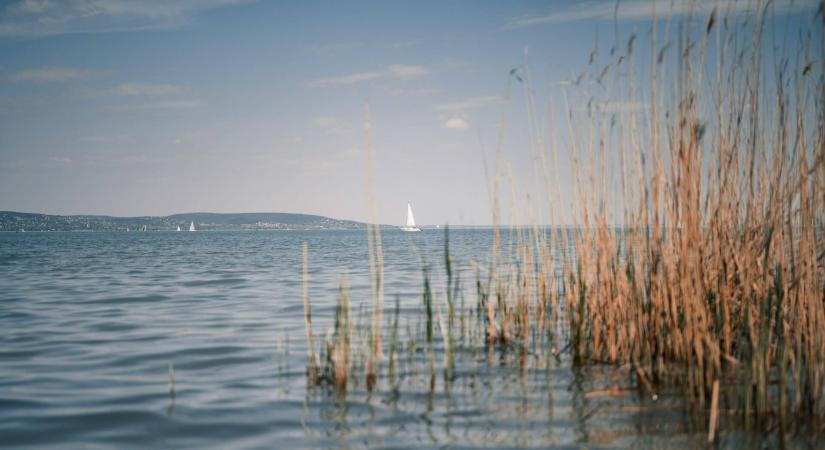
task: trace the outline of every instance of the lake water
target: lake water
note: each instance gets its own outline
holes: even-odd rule
[[[449,385],[439,376],[432,390],[418,351],[404,345],[398,367],[400,382],[394,390],[381,378],[373,393],[353,381],[345,398],[325,388],[307,389],[302,293],[302,243],[308,242],[313,324],[319,339],[330,326],[341,280],[347,281],[356,313],[371,302],[366,231],[250,231],[244,232],[0,233],[0,446],[82,448],[216,447],[225,448],[510,448],[521,447],[624,448],[630,446],[660,448],[703,447],[707,436],[702,424],[691,419],[683,400],[664,391],[656,402],[637,389],[628,374],[612,367],[573,368],[565,355],[525,366],[472,348],[458,353],[455,374]],[[401,305],[401,341],[415,333],[422,292],[422,262],[431,263],[437,289],[443,267],[444,232],[429,229],[420,233],[383,232],[388,321],[397,297]],[[455,230],[450,233],[451,254],[460,269],[468,304],[474,291],[473,260],[486,261],[491,244],[491,230]],[[747,447],[763,443],[761,436],[726,430],[723,423],[720,444]],[[170,389],[170,364],[174,369],[174,394]]]

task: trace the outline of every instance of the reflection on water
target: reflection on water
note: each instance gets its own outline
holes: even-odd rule
[[[3,445],[42,447],[201,447],[206,446],[310,448],[325,447],[557,447],[621,448],[628,447],[681,448],[705,446],[704,417],[693,417],[682,398],[661,391],[656,402],[635,386],[626,369],[613,367],[575,368],[563,353],[556,358],[539,348],[521,359],[512,352],[488,352],[469,339],[457,353],[452,376],[430,378],[426,349],[422,348],[420,314],[423,260],[431,263],[437,286],[443,247],[443,233],[434,230],[417,233],[385,232],[383,236],[387,300],[400,299],[399,352],[392,378],[385,360],[376,390],[368,393],[361,380],[354,380],[345,397],[324,388],[307,390],[301,275],[301,243],[308,242],[314,328],[320,335],[331,326],[339,281],[344,278],[351,291],[355,317],[363,316],[370,299],[366,235],[364,231],[148,233],[0,233],[0,441]],[[472,304],[473,260],[486,261],[491,242],[490,230],[461,230],[451,232],[451,251]],[[773,438],[733,430],[722,417],[720,446],[774,445]],[[816,445],[795,437],[790,446]],[[437,367],[441,366],[441,347],[434,348]]]

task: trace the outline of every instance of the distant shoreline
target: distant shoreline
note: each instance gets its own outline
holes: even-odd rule
[[[0,232],[39,231],[176,231],[179,226],[182,231],[188,231],[190,224],[194,225],[197,231],[216,230],[279,230],[296,229],[300,230],[321,229],[366,229],[366,224],[356,221],[336,219],[323,216],[303,214],[283,213],[185,213],[166,216],[149,216],[127,217],[88,215],[57,215],[8,211],[0,211]]]

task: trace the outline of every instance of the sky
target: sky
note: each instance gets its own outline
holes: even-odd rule
[[[415,2],[341,1],[165,0],[27,0],[0,2],[0,209],[54,214],[159,215],[187,212],[292,212],[401,225],[410,201],[420,224],[482,225],[492,222],[489,188],[500,130],[505,129],[502,151],[517,183],[530,177],[536,163],[530,149],[527,101],[521,82],[528,71],[541,114],[586,64],[595,44],[621,34],[650,30],[651,2],[639,0],[613,1],[421,1]],[[779,15],[787,14],[799,22],[815,13],[816,1],[774,1]],[[365,126],[368,122],[372,144],[374,215],[369,208]],[[672,16],[685,14],[687,2],[658,2]],[[716,2],[697,2],[693,8],[706,15]],[[563,186],[572,182],[562,162],[557,172]]]

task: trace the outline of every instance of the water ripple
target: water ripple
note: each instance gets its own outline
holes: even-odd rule
[[[312,301],[313,326],[320,337],[331,327],[341,282],[348,286],[356,316],[372,303],[366,235],[363,231],[313,231],[305,232],[97,233],[0,233],[0,417],[0,445],[39,448],[181,448],[185,447],[278,448],[466,448],[489,447],[623,448],[630,446],[684,448],[704,445],[702,433],[694,433],[681,413],[679,398],[651,405],[630,385],[627,396],[586,396],[606,383],[621,382],[608,372],[571,370],[569,360],[522,373],[515,365],[487,361],[484,349],[469,347],[461,353],[449,390],[439,374],[434,391],[430,389],[425,351],[407,341],[409,332],[420,332],[422,261],[431,263],[434,286],[442,283],[443,233],[435,231],[416,233],[386,232],[383,236],[386,297],[391,309],[399,301],[403,344],[396,372],[404,386],[396,391],[382,382],[374,392],[366,392],[363,380],[352,379],[346,399],[327,389],[306,390],[306,349],[303,318],[302,243],[309,242],[309,294]],[[451,233],[452,258],[463,281],[472,283],[475,271],[473,260],[484,261],[490,251],[491,233],[486,230],[462,230]],[[736,442],[755,443],[746,436],[723,434],[721,444]],[[469,303],[474,288],[465,286]]]

